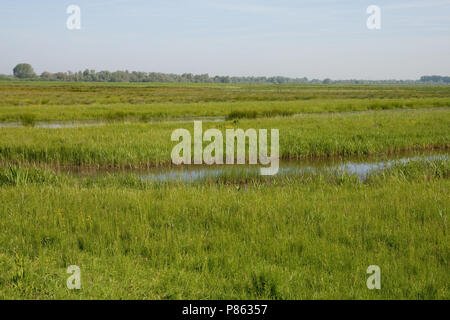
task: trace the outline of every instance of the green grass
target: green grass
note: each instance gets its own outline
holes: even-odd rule
[[[374,112],[361,114],[307,115],[299,117],[258,119],[218,123],[204,123],[204,131],[209,127],[219,128],[224,134],[226,128],[278,128],[280,132],[280,156],[286,159],[310,157],[365,155],[377,153],[391,153],[404,150],[448,148],[450,140],[450,110],[420,110],[412,111]],[[101,127],[94,127],[55,129],[27,128],[0,128],[0,161],[19,163],[46,163],[56,165],[81,165],[122,167],[127,166],[155,166],[171,164],[170,152],[176,143],[170,141],[171,132],[177,128],[193,129],[193,123],[159,123],[157,124],[112,124]]]
[[[118,120],[146,121],[154,119],[212,116],[217,116],[233,118],[284,116],[300,113],[311,113],[426,108],[450,107],[450,86],[344,86],[332,85],[328,86],[300,85],[228,85],[134,84],[89,84],[81,83],[71,84],[55,82],[48,83],[34,82],[13,82],[0,84],[0,121],[19,121],[24,113],[33,115],[37,121],[92,120]]]
[[[442,108],[450,106],[450,98],[425,98],[421,99],[407,99],[403,100],[393,99],[375,99],[371,100],[359,99],[325,100],[320,99],[309,101],[263,101],[229,102],[182,103],[168,102],[136,105],[124,103],[110,104],[76,105],[47,105],[7,106],[0,107],[0,121],[7,122],[22,121],[22,114],[30,114],[38,121],[105,120],[114,120],[118,121],[127,120],[139,122],[143,121],[201,117],[253,118],[258,117],[288,116],[296,114],[349,112],[406,109],[433,108]]]
[[[25,114],[21,114],[20,118],[22,125],[27,126],[34,126],[36,117],[34,114],[23,113]]]
[[[227,128],[280,129],[280,157],[290,159],[363,156],[376,154],[388,159],[390,154],[408,150],[450,149],[450,86],[288,85],[122,84],[96,83],[23,82],[0,82],[0,121],[21,122],[26,126],[0,128],[0,299],[404,299],[450,299],[449,257],[450,249],[448,218],[450,177],[448,160],[402,164],[370,176],[363,183],[356,176],[325,170],[267,177],[237,171],[203,179],[192,183],[147,181],[128,171],[89,175],[64,173],[60,165],[82,170],[100,167],[146,167],[171,165],[170,153],[175,143],[169,140],[175,128],[193,129],[192,121],[175,123],[164,120],[197,117],[222,117],[226,122],[203,122],[203,129],[218,128],[224,133]],[[105,126],[56,129],[35,128],[36,121],[96,120],[106,122]],[[68,265],[81,266],[82,291],[70,291],[66,287]],[[377,265],[381,268],[382,290],[370,291],[366,286],[368,265]],[[142,123],[151,120],[162,120],[155,123]]]
[[[0,254],[0,298],[53,299],[180,299],[448,299],[450,295],[448,288],[449,239],[448,218],[449,162],[427,162],[399,166],[381,175],[374,176],[365,183],[351,177],[332,178],[326,175],[307,175],[284,180],[277,179],[254,181],[244,189],[224,184],[141,184],[137,186],[115,179],[89,181],[32,169],[15,169],[30,172],[27,184],[0,184],[0,228],[0,244],[3,249]],[[67,277],[66,268],[73,264],[81,266],[82,291],[69,291],[65,286]],[[369,291],[366,287],[367,267],[374,264],[381,267],[382,290]],[[9,175],[5,169],[0,178]]]

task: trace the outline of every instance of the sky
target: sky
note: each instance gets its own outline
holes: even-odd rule
[[[61,0],[0,0],[0,74],[10,74],[17,63],[30,63],[38,74],[44,71],[54,72],[93,69],[97,71],[131,70],[148,72],[181,73],[240,76],[276,76],[342,79],[417,79],[423,75],[439,75],[450,76],[450,0],[257,0]],[[366,23],[369,16],[366,11],[369,4],[381,7],[381,30],[368,30]],[[70,15],[66,12],[68,5],[78,5],[81,10],[81,30],[69,30],[65,24]]]

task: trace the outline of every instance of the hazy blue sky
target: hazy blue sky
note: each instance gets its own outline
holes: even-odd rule
[[[96,0],[50,1],[0,0],[0,73],[11,74],[14,66],[21,62],[31,63],[37,73],[88,69],[103,70],[131,70],[176,73],[208,73],[212,75],[279,75],[295,77],[346,79],[354,78],[375,79],[415,79],[423,75],[450,75],[450,0],[304,0],[226,0]],[[366,8],[373,4],[382,8],[381,30],[368,30]],[[66,9],[71,3],[81,7],[81,30],[68,30]]]

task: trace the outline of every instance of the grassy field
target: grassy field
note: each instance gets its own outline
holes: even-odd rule
[[[132,177],[126,179],[82,180],[38,170],[25,174],[22,168],[22,179],[9,179],[7,171],[0,175],[3,184],[0,190],[1,253],[0,298],[33,298],[194,299],[347,299],[449,299],[449,242],[448,216],[449,162],[438,162],[396,167],[383,176],[373,176],[364,184],[350,176],[308,175],[282,180],[248,182],[247,188],[237,188],[235,184],[146,184]],[[83,288],[74,292],[65,287],[66,269],[71,263],[81,267]],[[382,290],[369,291],[366,287],[366,267],[375,264],[382,269]]]
[[[158,167],[170,170],[171,134],[175,128],[193,129],[193,121],[169,122],[170,118],[209,117],[228,117],[224,122],[203,122],[204,129],[251,128],[280,129],[280,154],[282,158],[314,161],[326,157],[338,157],[344,160],[354,156],[382,155],[386,157],[407,150],[423,151],[437,149],[446,154],[450,146],[450,86],[344,86],[132,84],[29,82],[0,83],[0,122],[22,121],[28,126],[0,128],[0,299],[404,299],[450,299],[450,278],[449,273],[450,244],[448,220],[450,164],[449,160],[417,161],[398,164],[381,172],[373,172],[365,181],[344,172],[318,171],[282,176],[221,176],[190,183],[178,181],[151,182],[131,171],[84,176],[60,171],[62,165],[77,168],[116,167]],[[33,127],[35,121],[87,120],[107,121],[104,126],[49,129]],[[68,290],[66,286],[68,265],[81,267],[82,290]],[[381,266],[382,290],[367,290],[368,265]]]
[[[204,123],[204,130],[211,127],[217,128],[224,132],[226,128],[278,128],[280,132],[280,156],[285,159],[311,157],[365,155],[376,153],[390,153],[398,151],[420,149],[444,149],[450,147],[450,109],[435,110],[395,111],[344,114],[308,115],[297,117],[240,120],[236,122]],[[0,128],[0,161],[4,163],[40,163],[58,165],[67,165],[114,166],[118,167],[131,166],[157,166],[171,164],[170,151],[177,143],[169,141],[172,131],[177,128],[193,129],[193,123],[162,123],[153,124],[127,124],[119,123],[98,127],[91,127],[56,129],[31,128],[27,127],[15,128]]]
[[[173,118],[216,116],[235,118],[269,117],[279,115],[283,116],[301,113],[312,113],[427,108],[450,107],[450,93],[447,86],[356,86],[272,85],[209,85],[191,84],[182,86],[178,84],[140,84],[132,85],[117,84],[49,83],[0,83],[0,121],[40,121],[75,120],[144,121]]]

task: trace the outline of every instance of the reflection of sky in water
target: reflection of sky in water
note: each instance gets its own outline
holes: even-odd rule
[[[58,123],[38,123],[33,127],[40,128],[53,129],[68,128],[87,127],[94,127],[106,125],[103,123],[64,123],[66,124]]]
[[[370,172],[380,171],[391,167],[396,164],[402,164],[413,161],[427,160],[431,161],[436,160],[447,160],[449,155],[434,155],[432,156],[417,156],[379,162],[369,163],[348,163],[340,165],[336,168],[338,171],[342,171],[349,174],[355,174],[361,179],[365,179]]]
[[[0,123],[0,128],[10,128],[21,127],[22,125],[21,123],[17,122],[8,122],[4,123]]]
[[[412,161],[427,160],[448,160],[448,154],[443,154],[439,155],[430,155],[406,157],[393,160],[368,162],[343,162],[339,164],[324,164],[319,162],[316,166],[309,164],[302,165],[301,162],[281,164],[278,175],[293,175],[308,172],[314,172],[322,170],[329,170],[333,172],[342,172],[358,176],[361,180],[365,180],[370,173],[389,168],[396,164],[405,163]],[[168,169],[164,172],[144,174],[140,176],[146,181],[162,182],[167,181],[176,181],[193,182],[207,178],[237,174],[241,177],[258,175],[260,166],[252,166],[254,167],[224,165],[220,168],[216,167],[208,167],[202,166],[200,167],[192,165],[191,167],[185,167],[182,169]]]
[[[96,127],[103,126],[107,123],[101,121],[89,120],[83,121],[36,121],[34,125],[29,127],[52,129],[71,128],[84,127]],[[183,123],[195,121],[212,122],[216,123],[225,121],[225,117],[199,117],[195,118],[174,118],[172,119],[168,118],[146,122],[146,123],[150,124],[155,123]],[[0,128],[14,128],[23,127],[23,124],[20,122],[0,122]]]
[[[39,128],[54,129],[68,128],[87,127],[91,127],[102,126],[106,124],[103,122],[98,122],[94,121],[88,122],[50,122],[38,121],[33,125],[29,127]],[[23,127],[22,123],[20,122],[10,122],[8,123],[0,123],[0,128],[16,128]]]

